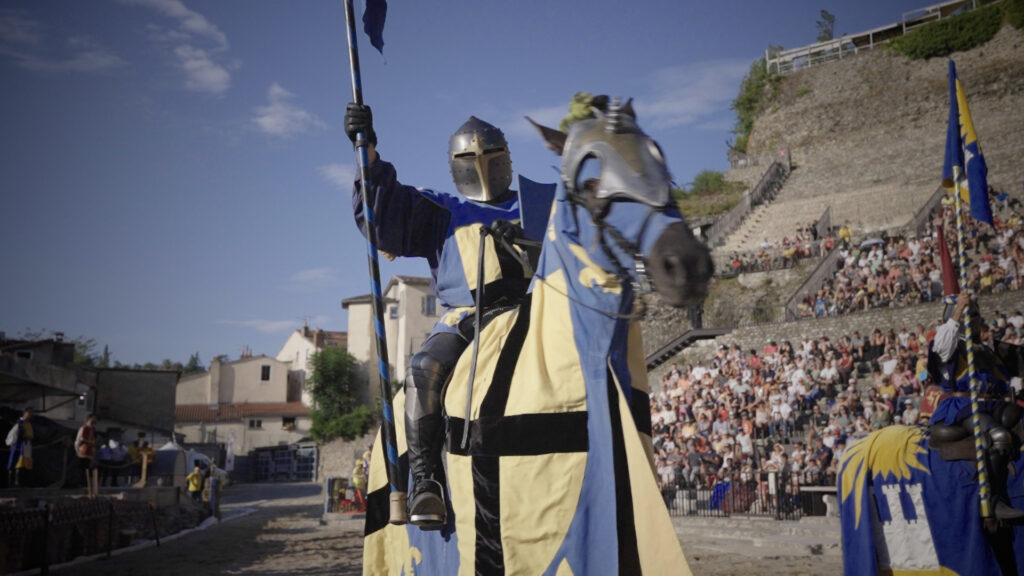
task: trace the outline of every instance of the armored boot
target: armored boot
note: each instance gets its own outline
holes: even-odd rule
[[[439,465],[441,444],[443,440],[442,417],[440,409],[440,397],[429,391],[406,385],[406,437],[408,448],[410,470],[412,477],[412,489],[409,501],[409,522],[425,530],[438,530],[444,525],[446,518],[446,507],[442,482],[443,474]]]
[[[1007,429],[997,425],[988,431],[988,436],[992,439],[991,445],[986,451],[986,459],[989,470],[994,515],[999,521],[1020,522],[1024,517],[1024,511],[1012,506],[1007,495],[1006,485],[1008,474],[1008,466],[1012,456],[1015,443],[1011,434]]]
[[[444,434],[441,392],[458,357],[468,344],[460,335],[448,333],[437,333],[430,337],[419,352],[413,357],[405,388],[406,397],[405,408],[406,435],[410,470],[412,477],[412,488],[409,500],[409,521],[423,530],[437,530],[443,527],[447,519],[447,505],[445,499],[445,481],[441,457]]]

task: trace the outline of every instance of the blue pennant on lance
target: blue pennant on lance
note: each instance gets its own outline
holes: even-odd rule
[[[370,39],[370,43],[374,47],[382,54],[384,45],[383,34],[387,11],[387,4],[386,0],[366,0],[366,4],[363,16],[364,31]]]

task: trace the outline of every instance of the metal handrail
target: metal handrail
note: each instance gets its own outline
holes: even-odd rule
[[[797,304],[802,297],[810,292],[819,290],[822,285],[825,278],[835,272],[835,266],[840,256],[839,244],[837,244],[828,255],[823,258],[812,272],[808,276],[806,280],[797,288],[786,302],[784,306],[787,320],[796,320],[799,316],[797,308]]]

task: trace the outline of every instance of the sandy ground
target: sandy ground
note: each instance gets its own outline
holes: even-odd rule
[[[224,496],[224,522],[152,547],[61,568],[52,572],[63,575],[128,576],[164,575],[168,576],[249,575],[347,576],[361,574],[362,521],[356,520],[320,525],[321,504],[318,486],[306,484],[272,484],[229,487]],[[841,559],[836,552],[821,554],[791,550],[781,555],[770,546],[752,546],[747,542],[714,536],[715,531],[702,532],[701,527],[688,527],[680,537],[694,574],[701,576],[712,576],[772,574],[802,576],[842,574]]]

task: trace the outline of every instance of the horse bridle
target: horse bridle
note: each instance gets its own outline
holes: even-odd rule
[[[614,201],[603,204],[599,209],[595,209],[577,195],[572,195],[568,197],[572,205],[584,208],[590,214],[592,221],[599,231],[598,241],[602,251],[615,268],[616,278],[623,284],[629,283],[637,297],[654,291],[653,284],[647,271],[647,267],[640,249],[650,220],[656,214],[665,212],[667,206],[649,207],[639,232],[635,241],[628,240],[616,227],[609,224],[605,219],[608,208]],[[632,275],[612,249],[608,235],[620,251],[634,259]],[[572,212],[578,230],[579,226],[576,210]]]

